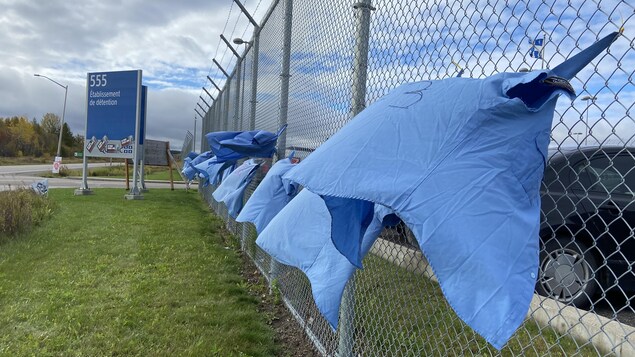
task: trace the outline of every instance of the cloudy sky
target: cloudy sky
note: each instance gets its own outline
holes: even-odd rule
[[[0,117],[19,115],[40,119],[47,111],[61,115],[65,90],[45,79],[34,77],[35,72],[69,85],[66,120],[75,134],[85,132],[86,73],[138,69],[143,70],[143,83],[149,86],[147,137],[156,140],[169,140],[173,148],[180,148],[187,131],[193,131],[195,112],[204,85],[215,97],[216,91],[205,78],[208,74],[222,87],[225,78],[211,61],[215,58],[230,72],[237,61],[219,37],[251,39],[253,28],[232,0],[112,0],[50,0],[46,1],[0,0]],[[633,5],[626,0],[600,0],[601,8],[592,0],[577,0],[573,3],[557,2],[552,7],[542,6],[543,1],[496,2],[496,9],[479,5],[477,0],[455,2],[414,0],[407,6],[394,6],[396,0],[373,0],[377,8],[372,15],[368,72],[367,101],[372,102],[400,83],[429,79],[441,79],[456,75],[455,59],[466,69],[465,77],[479,78],[503,71],[516,71],[521,68],[551,67],[622,25],[627,29],[623,37],[611,46],[610,54],[597,59],[580,74],[574,84],[579,94],[596,96],[593,103],[560,101],[553,130],[553,140],[575,145],[587,135],[599,143],[609,139],[621,143],[635,139],[635,123],[631,117],[635,87],[632,79],[635,60],[632,25],[635,20]],[[329,3],[305,1],[294,6],[288,144],[315,148],[347,121],[349,112],[355,18],[350,1]],[[276,9],[261,38],[258,92],[257,128],[275,131],[278,127],[282,9]],[[545,63],[528,57],[529,39],[546,34]],[[272,0],[242,0],[244,5],[258,22],[263,18]],[[198,120],[199,136],[202,123]]]
[[[161,0],[146,1],[138,0],[103,1],[93,0],[50,0],[44,1],[0,0],[0,117],[21,116],[40,119],[48,111],[61,116],[64,99],[64,89],[45,79],[34,77],[35,72],[47,76],[68,87],[66,121],[74,133],[85,133],[86,73],[139,69],[143,70],[143,83],[149,87],[147,137],[151,139],[171,141],[173,147],[179,148],[188,130],[194,130],[194,109],[204,86],[210,87],[205,78],[210,72],[213,57],[218,58],[222,64],[230,65],[231,55],[218,36],[223,32],[227,38],[240,37],[250,38],[253,30],[232,0],[191,0],[183,1]],[[261,19],[270,1],[248,0],[242,2],[256,19]]]

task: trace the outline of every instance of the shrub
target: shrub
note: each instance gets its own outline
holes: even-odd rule
[[[24,188],[11,191],[0,191],[0,242],[16,236],[20,233],[28,231],[31,228],[50,216],[52,212],[53,204],[47,197],[40,196],[31,189]]]

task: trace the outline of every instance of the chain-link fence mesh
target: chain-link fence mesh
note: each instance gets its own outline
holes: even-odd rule
[[[579,96],[576,101],[559,100],[553,122],[549,164],[542,184],[541,247],[537,292],[525,322],[501,352],[495,350],[454,315],[411,233],[402,225],[385,230],[364,261],[364,267],[348,284],[340,312],[340,327],[334,332],[315,307],[307,278],[298,270],[276,262],[255,244],[256,232],[252,225],[239,223],[230,218],[224,205],[212,200],[213,186],[200,187],[200,192],[216,213],[227,221],[227,226],[272,285],[281,290],[284,301],[322,355],[400,356],[423,355],[456,356],[504,355],[508,356],[635,355],[635,273],[632,266],[635,261],[635,149],[631,147],[635,132],[635,122],[631,115],[635,97],[634,5],[626,1],[606,0],[553,1],[422,1],[366,0],[358,2],[327,2],[294,0],[291,14],[284,13],[290,0],[274,1],[267,20],[261,24],[257,73],[253,73],[254,47],[252,42],[207,114],[201,143],[208,131],[251,129],[251,88],[257,80],[255,129],[277,131],[286,108],[288,126],[284,156],[293,150],[302,160],[357,114],[356,102],[371,104],[401,83],[458,76],[481,78],[498,73],[551,68],[607,34],[624,26],[623,35],[571,81]],[[285,24],[291,24],[290,68],[283,68]],[[288,79],[288,108],[282,107],[281,88]],[[246,201],[264,175],[259,174],[246,191]],[[360,43],[367,45],[367,59],[360,60]],[[542,48],[534,47],[539,39],[543,39]],[[363,30],[365,19],[369,19],[368,30]]]

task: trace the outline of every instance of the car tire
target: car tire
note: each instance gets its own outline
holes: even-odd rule
[[[582,308],[588,307],[593,301],[598,288],[598,283],[596,277],[598,269],[597,261],[586,245],[571,238],[565,238],[550,239],[542,248],[540,255],[539,273],[536,290],[539,294],[567,304]]]

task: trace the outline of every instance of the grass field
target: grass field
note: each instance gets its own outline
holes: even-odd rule
[[[176,355],[232,356],[237,355],[266,356],[278,354],[266,316],[257,311],[258,298],[249,293],[249,287],[240,274],[240,258],[231,240],[221,235],[223,223],[213,217],[196,194],[182,191],[154,190],[140,201],[125,201],[119,189],[100,189],[92,196],[72,196],[72,190],[50,190],[50,196],[57,206],[52,218],[29,233],[0,245],[0,355],[12,356],[113,355],[171,356]]]
[[[101,177],[124,178],[126,177],[125,169],[125,165],[114,165],[112,166],[108,166],[89,169],[89,176],[94,177]],[[145,166],[145,180],[160,180],[169,181],[170,179],[169,167]],[[82,170],[67,170],[64,176],[71,176],[82,177]],[[173,169],[173,181],[180,181],[181,177],[176,169]],[[129,165],[129,177],[132,181],[133,168],[132,165]]]

